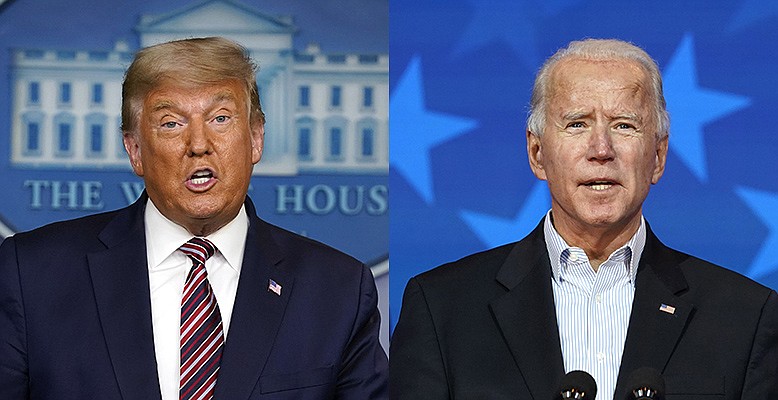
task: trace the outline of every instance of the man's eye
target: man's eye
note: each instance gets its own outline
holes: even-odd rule
[[[176,127],[178,124],[174,121],[169,121],[162,124],[162,127],[170,129],[176,128]]]
[[[218,123],[224,123],[228,121],[229,119],[229,117],[227,116],[221,115],[214,118],[214,121]]]
[[[582,122],[572,122],[567,125],[568,128],[582,128],[584,127],[584,123]]]
[[[634,129],[634,126],[630,124],[624,123],[620,123],[618,124],[617,124],[616,128],[620,130],[629,129]]]

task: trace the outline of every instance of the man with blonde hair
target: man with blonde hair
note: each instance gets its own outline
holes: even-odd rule
[[[165,399],[386,399],[387,360],[378,338],[380,318],[373,275],[362,263],[338,251],[260,220],[247,193],[252,171],[262,155],[264,120],[255,80],[255,66],[244,47],[221,37],[171,41],[140,50],[126,74],[123,86],[122,126],[124,143],[134,172],[144,180],[147,189],[135,203],[124,209],[50,225],[6,239],[0,247],[0,398],[5,400],[32,399]]]
[[[581,369],[595,378],[598,400],[633,398],[629,380],[634,371],[647,367],[663,375],[666,399],[768,399],[778,397],[778,296],[776,292],[731,271],[671,249],[660,242],[643,217],[642,206],[651,186],[663,176],[667,154],[669,123],[658,67],[644,50],[623,41],[593,39],[571,43],[547,60],[537,75],[532,95],[526,135],[529,164],[536,177],[547,182],[552,198],[551,208],[534,231],[521,241],[472,255],[421,274],[409,281],[390,349],[390,391],[392,399],[560,399],[559,382],[564,374]]]

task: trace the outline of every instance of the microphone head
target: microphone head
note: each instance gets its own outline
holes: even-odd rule
[[[646,400],[648,399],[659,400],[664,398],[665,387],[664,380],[659,371],[651,367],[642,367],[633,371],[627,380],[626,387],[627,392],[624,398],[630,400]]]
[[[597,387],[594,379],[588,372],[577,370],[568,373],[562,378],[559,390],[559,396],[554,399],[577,399],[594,400],[597,392]]]

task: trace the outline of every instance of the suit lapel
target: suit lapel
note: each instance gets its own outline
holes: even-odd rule
[[[679,297],[688,287],[679,266],[687,256],[669,249],[658,240],[648,226],[646,245],[639,264],[632,310],[616,390],[617,396],[626,390],[626,381],[634,370],[641,367],[653,367],[661,373],[666,365],[694,309],[692,304]],[[662,309],[662,305],[670,306]]]
[[[246,205],[250,221],[245,250],[232,317],[232,321],[225,345],[214,397],[216,399],[235,400],[248,399],[255,387],[271,351],[293,287],[294,277],[289,271],[283,268],[283,257],[271,234],[269,226],[258,218],[252,203],[247,198]],[[281,286],[280,295],[268,289],[270,279]]]
[[[139,200],[130,207],[120,212],[102,231],[99,237],[107,249],[87,255],[91,278],[99,317],[104,333],[108,350],[122,397],[126,399],[161,399],[159,388],[152,329],[150,300],[143,217],[146,201],[145,193]]]
[[[490,307],[504,338],[529,390],[535,399],[545,399],[551,396],[552,391],[564,374],[562,357],[551,284],[551,272],[543,234],[543,221],[527,238],[517,243],[498,273],[497,281],[509,291],[492,301]]]

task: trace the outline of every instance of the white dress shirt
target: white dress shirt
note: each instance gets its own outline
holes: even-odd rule
[[[645,245],[646,233],[645,221],[642,217],[638,231],[626,244],[613,252],[595,273],[583,249],[569,246],[555,229],[549,212],[546,217],[544,227],[545,238],[552,269],[552,286],[565,372],[582,369],[592,375],[597,383],[597,400],[613,400],[635,292],[635,279],[639,260]]]
[[[163,400],[175,400],[179,399],[180,359],[180,318],[181,300],[186,276],[192,265],[192,261],[177,248],[193,237],[186,229],[163,216],[149,198],[145,211],[145,226],[147,261],[149,272],[149,278],[154,344],[160,388]],[[241,208],[240,212],[231,222],[207,237],[219,250],[207,261],[205,267],[221,313],[225,340],[227,338],[243,257],[249,221],[245,209]]]

